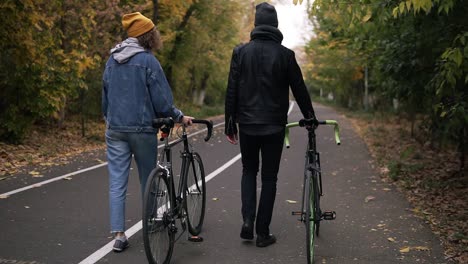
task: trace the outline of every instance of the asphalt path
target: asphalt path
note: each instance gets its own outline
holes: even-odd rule
[[[43,178],[33,178],[29,175],[19,175],[0,182],[0,263],[25,264],[66,263],[146,263],[141,231],[141,197],[136,167],[132,166],[127,199],[126,216],[126,226],[131,246],[123,253],[114,253],[109,251],[112,240],[109,230],[108,191],[108,177],[104,152],[84,153],[68,165],[51,168],[42,172]],[[355,132],[349,121],[329,108],[316,104],[315,108],[319,119],[335,119],[340,123],[342,146],[337,146],[334,142],[333,128],[321,126],[317,131],[318,149],[321,153],[324,193],[321,201],[323,209],[337,211],[337,220],[322,222],[319,236],[316,241],[317,263],[446,263],[440,243],[424,221],[412,215],[410,206],[401,194],[392,185],[381,180],[377,169],[364,143]],[[299,128],[291,129],[291,149],[284,149],[279,173],[278,188],[271,230],[277,236],[277,243],[266,248],[257,248],[254,242],[244,241],[239,238],[240,227],[242,223],[240,211],[240,189],[241,167],[239,146],[230,145],[223,136],[224,127],[221,123],[215,129],[213,137],[208,143],[203,141],[204,133],[193,136],[190,140],[203,159],[206,175],[211,177],[207,183],[207,202],[205,220],[201,235],[205,240],[200,243],[189,242],[185,233],[176,243],[171,263],[306,263],[305,240],[305,226],[290,212],[300,210],[305,145],[307,138],[306,130]],[[295,105],[289,117],[290,122],[297,121],[301,118],[299,109]],[[34,188],[11,192],[30,185]],[[39,183],[50,179],[59,179],[48,183]]]

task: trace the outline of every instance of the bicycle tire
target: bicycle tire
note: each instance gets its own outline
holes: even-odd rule
[[[315,172],[313,176],[314,199],[313,202],[314,200],[313,206],[314,204],[314,215],[315,229],[315,233],[317,237],[319,237],[320,223],[321,218],[320,199],[320,193],[318,179],[318,172]]]
[[[194,236],[198,235],[201,231],[204,219],[206,202],[206,187],[204,167],[200,155],[197,153],[193,153],[190,162],[188,166],[186,182],[185,199],[185,203],[187,216],[187,220],[190,234],[194,235]]]
[[[168,183],[166,171],[159,168],[153,170],[150,174],[146,183],[143,201],[143,217],[142,221],[143,231],[143,238],[145,251],[149,264],[165,264],[169,263],[171,258],[175,241],[174,240],[175,235],[171,228],[173,223],[173,220],[170,211],[172,207],[171,192]]]
[[[305,215],[304,220],[306,228],[306,240],[307,262],[308,264],[314,263],[314,253],[315,231],[315,204],[314,200],[315,198],[314,184],[312,180],[312,175],[311,171],[307,171],[306,174],[305,191],[304,189],[305,201]]]

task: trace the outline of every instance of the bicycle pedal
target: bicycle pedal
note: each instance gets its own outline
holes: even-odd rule
[[[193,242],[203,242],[203,238],[199,236],[190,236],[188,239],[188,241]]]
[[[322,213],[322,218],[325,220],[335,220],[336,218],[336,212],[334,211],[326,211]]]
[[[176,233],[178,232],[178,228],[174,225],[171,225],[169,228],[169,230],[170,232],[175,234]]]

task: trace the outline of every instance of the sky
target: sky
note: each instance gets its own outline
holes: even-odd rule
[[[296,46],[303,45],[310,36],[312,32],[312,26],[308,19],[306,9],[307,5],[306,0],[300,5],[294,5],[292,0],[287,1],[282,1],[279,3],[274,4],[277,11],[279,23],[279,27],[278,27],[283,34],[284,38],[282,44],[288,48],[292,49]]]

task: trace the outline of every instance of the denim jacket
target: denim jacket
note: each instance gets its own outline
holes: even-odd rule
[[[103,77],[102,111],[106,122],[107,129],[122,132],[157,132],[152,126],[152,119],[159,117],[171,117],[176,121],[180,121],[184,114],[173,105],[173,98],[171,90],[159,61],[155,57],[154,55],[140,47],[133,47],[133,51],[128,52],[130,48],[125,45],[125,41],[112,50],[112,54],[107,62]],[[135,45],[136,39],[129,38],[126,41],[130,40]],[[124,59],[121,58],[124,53]]]

